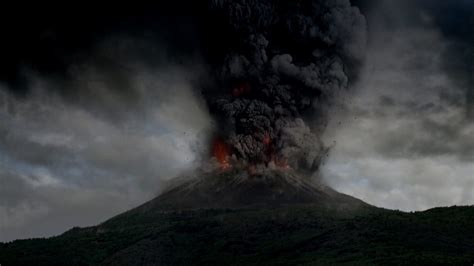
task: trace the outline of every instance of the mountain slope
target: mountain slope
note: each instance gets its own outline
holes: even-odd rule
[[[286,171],[268,170],[249,175],[246,171],[223,171],[204,173],[179,180],[177,185],[171,186],[171,188],[155,199],[135,210],[145,212],[151,209],[174,209],[231,208],[270,207],[292,204],[311,203],[317,203],[322,206],[329,206],[341,208],[357,208],[368,204],[352,197],[339,193],[324,185],[303,177],[294,171]]]
[[[407,213],[376,208],[322,186],[314,186],[304,180],[294,180],[284,175],[271,179],[272,174],[240,182],[245,176],[226,175],[219,173],[185,181],[152,201],[94,227],[73,229],[60,236],[47,239],[23,240],[0,245],[0,264],[5,265],[257,265],[288,265],[362,264],[377,265],[424,264],[435,265],[440,264],[471,265],[474,259],[474,207],[438,208],[423,212]],[[261,200],[255,205],[255,199]]]

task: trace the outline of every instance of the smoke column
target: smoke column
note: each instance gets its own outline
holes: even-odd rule
[[[207,32],[203,40],[206,57],[211,65],[211,80],[202,84],[203,93],[211,113],[216,119],[218,128],[216,133],[213,150],[226,151],[231,159],[220,153],[214,155],[225,167],[231,160],[243,165],[267,165],[271,164],[311,171],[317,170],[327,150],[320,137],[327,121],[327,110],[357,77],[358,69],[363,59],[363,53],[366,41],[366,21],[357,8],[352,6],[348,0],[312,0],[282,1],[214,0],[209,2],[206,23]]]

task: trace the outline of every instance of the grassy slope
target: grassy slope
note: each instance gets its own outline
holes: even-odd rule
[[[417,213],[407,213],[370,208],[351,213],[307,205],[261,210],[212,210],[169,212],[165,213],[157,211],[139,214],[124,213],[96,227],[71,230],[60,236],[46,239],[23,240],[0,245],[0,265],[49,265],[128,264],[204,264],[208,265],[295,264],[373,264],[441,264],[472,265],[474,261],[474,207],[439,208]]]

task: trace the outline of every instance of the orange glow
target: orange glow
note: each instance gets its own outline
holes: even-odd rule
[[[239,97],[250,92],[250,87],[248,83],[244,83],[239,85],[233,89],[232,93],[234,97]]]
[[[269,146],[271,143],[271,139],[269,134],[267,133],[269,132],[265,132],[263,140],[263,144],[266,146]]]
[[[231,160],[232,152],[232,148],[223,139],[219,137],[215,138],[212,143],[211,156],[215,158],[219,165],[221,170],[227,170],[233,167],[245,167],[249,175],[254,175],[260,172],[259,167],[269,167],[270,163],[274,168],[272,169],[287,170],[291,169],[288,163],[288,159],[280,156],[276,153],[272,144],[272,140],[269,133],[265,132],[261,142],[265,145],[265,161],[258,162],[244,162],[236,163],[236,165],[232,165]]]
[[[222,139],[218,138],[216,138],[213,143],[212,152],[213,157],[215,157],[222,169],[227,169],[231,167],[229,159],[230,153],[230,148]]]
[[[286,170],[290,169],[290,167],[288,163],[288,160],[285,158],[281,158],[283,159],[274,159],[274,162],[275,164],[279,169]]]

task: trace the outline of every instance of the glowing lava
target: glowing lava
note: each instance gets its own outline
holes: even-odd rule
[[[289,166],[287,158],[283,158],[276,155],[275,148],[272,144],[273,140],[268,132],[265,132],[262,138],[262,142],[266,149],[262,152],[265,152],[267,160],[260,162],[242,161],[238,162],[234,165],[231,164],[232,147],[225,142],[223,138],[219,137],[215,138],[212,144],[212,157],[214,157],[222,170],[227,170],[234,166],[240,168],[246,169],[250,175],[254,175],[260,172],[262,168],[260,167],[271,167],[274,169],[287,170],[292,168]]]
[[[268,147],[271,143],[271,138],[269,134],[267,133],[269,132],[265,132],[263,139],[263,144]]]
[[[247,83],[243,83],[241,84],[240,84],[236,87],[233,89],[232,93],[234,97],[239,97],[246,94],[250,92],[250,85]]]
[[[216,158],[222,169],[227,169],[231,167],[229,158],[230,154],[230,148],[222,139],[218,138],[216,138],[213,143],[212,152],[213,157]]]

